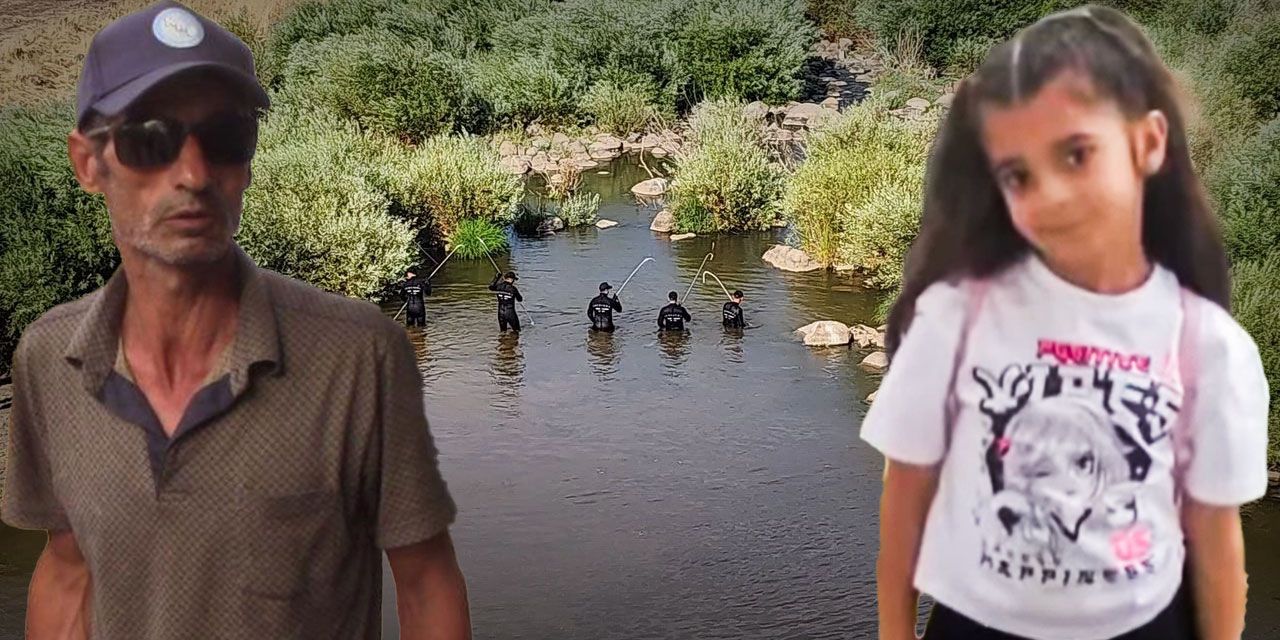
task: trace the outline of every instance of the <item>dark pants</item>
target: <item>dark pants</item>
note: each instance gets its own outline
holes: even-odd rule
[[[498,315],[500,330],[506,332],[509,326],[513,331],[518,332],[521,330],[520,320],[518,314],[513,311],[508,313],[500,311]]]
[[[1195,640],[1197,636],[1193,614],[1193,604],[1185,582],[1170,605],[1149,623],[1115,638],[1114,640]],[[931,612],[923,640],[1028,640],[1024,638],[986,627],[972,620],[940,603],[936,603]]]
[[[425,310],[408,313],[406,317],[406,325],[411,327],[416,326],[421,327],[425,326]]]

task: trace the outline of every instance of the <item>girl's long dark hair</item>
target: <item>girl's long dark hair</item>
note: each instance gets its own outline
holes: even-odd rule
[[[1135,118],[1159,109],[1168,119],[1167,152],[1162,169],[1144,182],[1142,240],[1147,256],[1175,273],[1183,286],[1228,309],[1230,290],[1227,256],[1216,221],[1192,165],[1175,81],[1140,28],[1117,10],[1092,5],[1047,16],[994,49],[977,71],[959,85],[950,111],[940,129],[929,158],[920,231],[907,257],[902,290],[889,315],[886,344],[892,356],[914,316],[916,299],[934,282],[991,276],[1018,261],[1032,250],[1027,241],[1015,230],[984,151],[980,133],[980,108],[984,105],[1011,106],[1028,99],[1063,71],[1075,71],[1089,80],[1099,98],[1114,100],[1128,117]]]

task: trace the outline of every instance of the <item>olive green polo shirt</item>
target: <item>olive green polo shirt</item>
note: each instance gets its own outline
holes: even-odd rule
[[[95,639],[245,638],[358,639],[381,637],[381,550],[424,541],[446,530],[457,512],[437,468],[435,448],[424,416],[420,377],[406,333],[373,305],[330,294],[255,266],[237,247],[243,277],[236,337],[208,384],[194,396],[172,438],[163,433],[149,404],[118,363],[119,327],[128,284],[120,270],[97,292],[49,311],[26,330],[13,360],[14,394],[1,516],[18,528],[73,531],[92,575],[92,626]]]

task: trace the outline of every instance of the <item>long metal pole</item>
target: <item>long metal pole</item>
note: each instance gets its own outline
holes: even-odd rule
[[[617,291],[615,294],[615,298],[619,295],[625,287],[644,264],[655,259],[652,257],[645,257],[635,268]]]
[[[721,286],[727,298],[731,301],[734,300],[721,280],[713,273],[709,271],[705,271],[703,274],[703,281],[705,285],[707,275],[715,279],[717,283]]]
[[[501,276],[502,272],[489,252],[487,245],[482,239],[478,238],[477,239],[486,250],[486,256],[490,261],[496,272]],[[535,325],[532,315],[522,301],[517,301],[521,308],[523,308],[529,321],[530,327]]]
[[[709,252],[705,257],[695,275],[691,280],[691,282],[684,295],[679,298],[677,302],[682,302],[690,293],[702,272],[706,262],[713,258],[715,253]],[[714,250],[714,242],[712,247]]]

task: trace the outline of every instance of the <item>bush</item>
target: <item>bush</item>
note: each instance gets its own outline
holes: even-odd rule
[[[521,204],[518,208],[518,212],[513,221],[512,226],[513,230],[518,234],[525,236],[533,236],[538,235],[544,224],[549,217],[544,208],[540,207],[536,209],[525,204]]]
[[[512,222],[523,194],[520,179],[502,170],[498,156],[492,147],[477,137],[439,136],[429,140],[420,147],[400,150],[398,156],[383,173],[382,177],[399,213],[407,217],[413,226],[422,229],[430,229],[440,238],[450,237],[463,219],[479,219],[502,225]]]
[[[461,221],[448,237],[448,245],[451,250],[456,250],[458,256],[465,259],[474,259],[492,255],[506,249],[509,245],[505,232],[499,227],[490,221],[478,219],[467,219]]]
[[[245,195],[245,211],[238,242],[262,266],[305,281],[325,290],[353,297],[368,297],[403,274],[411,264],[414,233],[410,225],[389,215],[392,201],[376,171],[391,152],[386,143],[356,131],[352,125],[326,116],[291,118],[272,116],[265,124],[254,166],[254,180]]]
[[[784,185],[784,175],[780,168],[770,163],[768,155],[763,147],[759,125],[743,118],[741,102],[719,100],[701,104],[690,120],[689,150],[677,158],[671,191],[673,216],[678,230],[697,232],[767,229],[777,219]]]
[[[689,5],[675,17],[679,26],[675,39],[680,92],[690,104],[709,97],[721,97],[747,101],[760,100],[773,104],[782,104],[800,95],[802,66],[817,35],[816,29],[805,19],[800,3],[789,0],[703,0]]]
[[[1206,182],[1222,221],[1224,239],[1230,256],[1234,260],[1257,258],[1280,247],[1280,115],[1258,128],[1258,133],[1239,146],[1226,152],[1220,160],[1211,167]]]
[[[860,0],[856,10],[857,17],[872,30],[882,43],[891,42],[903,29],[914,28],[921,32],[924,42],[924,56],[927,63],[936,68],[943,68],[956,42],[965,38],[984,37],[1002,41],[1012,36],[1016,31],[1049,13],[1082,3],[1070,0]]]
[[[1187,130],[1189,150],[1195,166],[1202,172],[1207,171],[1221,154],[1241,144],[1257,127],[1256,109],[1236,79],[1219,69],[1212,68],[1193,56],[1188,61],[1180,63],[1177,72],[1189,95],[1192,108],[1187,117]]]
[[[945,71],[953,77],[964,77],[969,75],[977,69],[985,59],[993,46],[998,42],[989,36],[966,36],[952,42],[946,54]]]
[[[595,193],[586,194],[576,193],[565,198],[560,206],[558,214],[564,222],[567,227],[584,226],[594,224],[596,220],[601,198],[599,194]]]
[[[904,70],[897,68],[888,68],[876,78],[871,95],[877,96],[877,104],[889,109],[896,109],[904,107],[909,99],[919,97],[932,101],[937,99],[942,93],[942,87],[939,81],[935,79],[929,69]]]
[[[821,27],[828,37],[832,38],[847,37],[851,38],[859,34],[862,30],[855,16],[855,0],[807,0],[806,14],[810,20]]]
[[[620,86],[607,79],[596,83],[583,97],[580,104],[583,113],[589,115],[600,129],[621,136],[625,136],[633,132],[642,131],[646,125],[655,115],[655,109],[652,103],[656,91],[650,80],[626,86]]]
[[[14,349],[25,327],[53,306],[78,298],[102,285],[118,263],[118,255],[111,239],[109,218],[101,197],[85,193],[76,181],[67,155],[66,136],[74,128],[74,113],[70,105],[58,104],[32,108],[12,107],[0,109],[0,328],[0,371],[8,371]]]
[[[1280,111],[1280,63],[1275,52],[1280,51],[1280,11],[1260,11],[1243,14],[1222,37],[1213,43],[1211,51],[1212,59],[1211,66],[1218,68],[1234,77],[1244,91],[1244,95],[1254,103],[1259,117],[1268,118]]]
[[[577,117],[577,102],[585,84],[585,77],[572,70],[563,72],[547,58],[524,54],[510,57],[502,54],[490,54],[477,59],[471,66],[476,91],[489,106],[501,125],[523,127],[534,122],[555,125],[573,122]]]
[[[1274,250],[1262,257],[1238,263],[1232,269],[1233,286],[1232,301],[1233,313],[1237,320],[1251,336],[1259,348],[1270,389],[1269,452],[1269,464],[1274,468],[1280,464],[1280,306],[1275,303],[1276,291],[1280,289],[1280,250]]]
[[[392,32],[368,30],[345,35],[334,35],[316,42],[303,42],[294,47],[285,68],[291,95],[300,96],[307,102],[353,119],[370,130],[414,142],[433,135],[476,123],[458,119],[471,112],[458,61],[446,54],[423,52],[420,42],[404,39]]]
[[[904,254],[917,233],[923,195],[923,180],[928,148],[936,127],[934,122],[910,123],[896,119],[875,105],[862,104],[850,110],[812,138],[808,157],[792,177],[784,206],[796,232],[800,246],[816,260],[826,264],[844,263],[857,267],[866,278],[867,284],[880,288],[891,288],[899,282]]]

